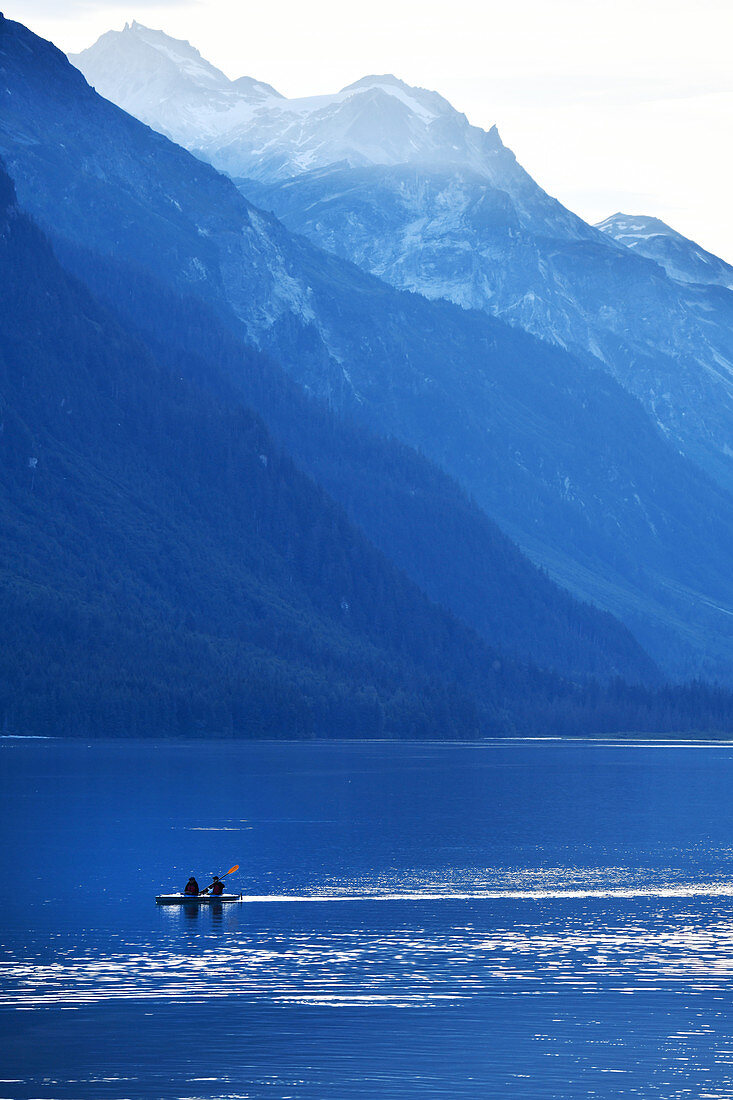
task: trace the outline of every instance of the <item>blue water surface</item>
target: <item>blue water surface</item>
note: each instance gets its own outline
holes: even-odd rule
[[[733,846],[733,745],[722,743],[507,742],[476,745],[358,743],[84,742],[4,739],[0,741],[3,907],[0,953],[1,1098],[254,1098],[325,1100],[344,1098],[642,1098],[720,1100],[733,1096]],[[237,862],[241,870],[228,881],[246,901],[223,907],[157,908],[155,894],[181,889],[192,872],[202,885]]]

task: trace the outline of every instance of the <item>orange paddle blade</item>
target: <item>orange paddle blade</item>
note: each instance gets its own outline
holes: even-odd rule
[[[226,875],[230,874],[234,872],[239,869],[239,865],[235,865],[226,872]]]

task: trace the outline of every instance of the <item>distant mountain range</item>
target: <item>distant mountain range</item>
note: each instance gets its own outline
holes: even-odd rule
[[[495,130],[489,135],[472,126],[435,92],[411,88],[391,75],[361,79],[336,94],[288,100],[269,85],[245,76],[232,82],[189,44],[134,22],[120,32],[107,32],[90,48],[69,58],[100,93],[159,131],[231,175],[245,175],[260,179],[289,178],[302,172],[344,162],[352,166],[418,164],[460,164],[490,178],[489,159],[502,147]]]
[[[401,292],[316,248],[246,202],[228,180],[95,95],[56,50],[28,36],[33,48],[6,20],[2,64],[6,87],[14,91],[3,103],[0,144],[23,204],[53,237],[64,261],[138,327],[159,328],[162,316],[151,291],[135,306],[129,288],[145,278],[174,295],[197,296],[233,332],[238,322],[249,340],[276,356],[296,381],[339,413],[417,447],[460,481],[489,515],[570,590],[621,617],[656,660],[671,672],[730,676],[733,642],[730,498],[677,453],[641,409],[595,362],[575,358],[479,312]],[[250,376],[232,358],[229,375],[245,390]],[[444,598],[426,581],[436,570],[425,568],[419,580],[436,598]],[[342,499],[355,501],[348,484],[342,484]],[[112,261],[130,277],[109,274]]]
[[[391,76],[365,77],[334,95],[289,101],[264,85],[241,87],[207,64],[190,45],[133,23],[122,32],[109,32],[73,60],[99,92],[240,181],[243,193],[323,248],[352,261],[395,286],[489,312],[567,349],[596,357],[625,388],[640,399],[665,435],[728,489],[733,488],[733,296],[728,279],[706,277],[723,263],[712,258],[693,283],[689,263],[653,265],[643,248],[615,247],[616,236],[587,225],[537,186],[502,143],[495,128],[487,132],[473,126],[439,94],[408,86]],[[687,257],[703,251],[688,242]]]

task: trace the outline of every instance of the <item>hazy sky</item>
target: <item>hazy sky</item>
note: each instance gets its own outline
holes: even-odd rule
[[[3,11],[71,53],[91,44],[100,34],[133,19],[189,41],[231,78],[247,74],[267,81],[288,97],[334,91],[367,73],[394,73],[409,83],[438,90],[477,125],[487,127],[496,122],[505,143],[544,188],[591,222],[618,211],[656,215],[733,263],[733,217],[730,212],[733,177],[733,0],[440,0],[375,0],[358,6],[333,0],[275,0],[255,4],[230,0],[90,0],[4,0]]]

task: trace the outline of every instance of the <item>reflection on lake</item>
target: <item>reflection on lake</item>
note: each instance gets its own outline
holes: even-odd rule
[[[0,1015],[5,1050],[0,1097],[189,1097],[212,1098],[535,1097],[729,1098],[733,1093],[730,978],[733,967],[733,747],[726,744],[492,743],[483,745],[104,743],[2,740],[3,881],[17,885],[5,907],[0,962]],[[242,904],[156,908],[156,892],[181,889],[191,872],[202,881],[235,863],[242,868],[228,883],[246,897]]]

